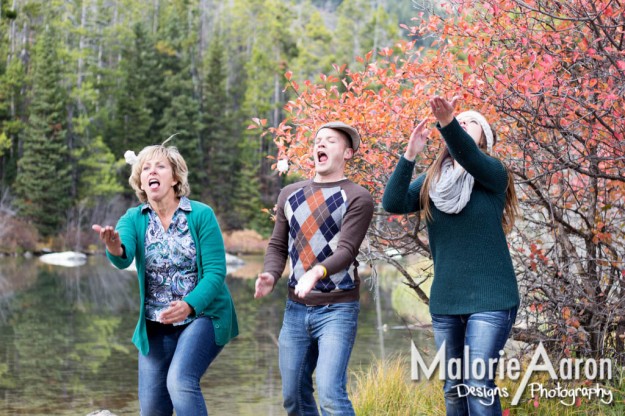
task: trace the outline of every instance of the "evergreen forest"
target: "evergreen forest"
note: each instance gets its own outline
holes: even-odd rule
[[[188,163],[192,196],[214,207],[223,230],[253,229],[267,235],[272,225],[266,210],[272,208],[285,178],[271,169],[276,152],[272,137],[248,128],[253,118],[267,119],[269,126],[277,126],[284,119],[283,106],[291,99],[284,75],[289,70],[294,80],[319,82],[319,74],[341,75],[340,71],[362,69],[362,55],[391,46],[410,37],[401,27],[419,12],[417,1],[375,0],[0,0],[0,236],[6,245],[28,250],[38,241],[53,241],[65,247],[80,247],[93,222],[114,223],[127,207],[138,203],[127,181],[130,169],[122,157],[127,150],[138,152],[146,145],[159,144],[176,133],[170,144],[177,146]]]

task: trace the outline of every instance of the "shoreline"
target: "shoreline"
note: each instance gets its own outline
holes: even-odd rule
[[[264,238],[258,233],[252,230],[236,230],[238,231],[222,232],[226,253],[233,256],[254,255],[264,255],[269,240]],[[59,253],[71,251],[83,254],[87,256],[96,255],[105,253],[104,247],[97,246],[97,248],[92,244],[87,245],[88,248],[71,248],[67,247],[56,249],[51,248],[50,242],[38,241],[36,244],[37,249],[28,250],[16,245],[12,249],[4,250],[0,247],[0,257],[23,257],[27,258],[38,257],[47,254]]]

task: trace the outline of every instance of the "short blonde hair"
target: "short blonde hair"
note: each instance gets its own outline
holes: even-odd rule
[[[177,197],[189,196],[190,188],[188,181],[188,170],[186,162],[176,147],[172,146],[167,147],[163,145],[153,145],[143,148],[137,156],[137,160],[132,166],[131,174],[129,178],[129,182],[136,194],[139,200],[143,203],[148,202],[147,193],[141,189],[141,174],[143,165],[146,161],[156,159],[166,158],[172,167],[173,179],[177,182],[174,187],[174,191]]]

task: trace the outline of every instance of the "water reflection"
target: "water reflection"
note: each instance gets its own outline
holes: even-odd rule
[[[84,415],[96,409],[108,409],[120,416],[139,414],[136,396],[137,353],[130,340],[137,316],[138,292],[135,273],[116,270],[101,256],[91,257],[85,266],[70,269],[42,264],[35,259],[0,258],[0,415]],[[277,342],[286,296],[286,287],[280,284],[272,295],[259,300],[252,299],[254,280],[229,277],[229,284],[238,312],[241,335],[226,347],[210,368],[202,383],[209,409],[213,415],[282,415],[280,379],[278,365]],[[381,322],[391,327],[403,324],[391,308],[391,293],[383,288],[379,290],[379,309],[376,313],[373,291],[363,288],[361,292],[361,310],[358,333],[350,365],[351,370],[367,367],[373,359],[397,352],[409,354],[411,337],[421,344],[430,343],[420,333],[401,331],[383,332]],[[248,258],[248,265],[243,273],[256,274],[253,265],[261,259]]]

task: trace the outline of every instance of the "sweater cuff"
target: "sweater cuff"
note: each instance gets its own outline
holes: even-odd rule
[[[400,163],[406,163],[413,166],[410,167],[414,167],[419,159],[419,155],[417,155],[413,161],[408,160],[404,155],[401,155],[399,162]]]
[[[274,274],[273,272],[269,272],[274,278],[274,280],[272,290],[275,289],[276,286],[281,276],[281,275]]]
[[[446,142],[449,137],[455,137],[451,132],[460,131],[468,135],[459,123],[455,117],[450,123],[443,127],[442,128],[439,122],[436,123],[436,127],[439,131],[445,140]]]
[[[184,300],[189,306],[191,309],[191,313],[189,315],[190,317],[194,317],[196,316],[196,312],[195,308],[189,301],[185,300]]]

